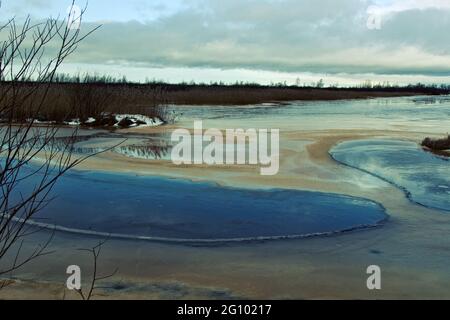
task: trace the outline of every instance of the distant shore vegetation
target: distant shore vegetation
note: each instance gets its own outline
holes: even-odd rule
[[[439,139],[435,139],[428,137],[423,140],[421,144],[425,149],[442,156],[450,157],[450,135],[447,135],[447,137]]]
[[[243,105],[267,103],[280,103],[292,101],[311,100],[334,100],[423,95],[441,95],[450,94],[450,85],[427,85],[419,83],[414,85],[400,86],[386,83],[373,84],[369,81],[354,87],[325,86],[323,80],[309,85],[278,83],[267,85],[239,82],[228,84],[221,82],[203,83],[187,82],[174,84],[153,80],[149,80],[142,83],[128,81],[125,77],[119,78],[103,75],[78,75],[56,74],[50,86],[46,83],[39,84],[29,79],[23,79],[14,84],[23,92],[27,92],[26,88],[42,85],[42,90],[33,90],[33,99],[44,98],[44,102],[37,120],[63,124],[77,119],[81,123],[90,122],[89,119],[102,119],[107,114],[138,114],[167,123],[171,122],[173,115],[168,112],[167,105]],[[27,104],[15,107],[14,119],[19,122],[28,120],[31,114],[35,114]],[[0,79],[0,92],[9,86],[8,80]],[[97,123],[103,125],[103,121]]]

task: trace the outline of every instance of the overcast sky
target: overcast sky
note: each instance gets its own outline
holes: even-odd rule
[[[382,0],[376,1],[354,0],[129,0],[90,0],[81,28],[87,30],[95,24],[102,24],[101,28],[85,41],[64,67],[64,71],[73,72],[95,71],[126,76],[133,80],[160,79],[174,82],[181,81],[256,81],[264,83],[284,81],[295,82],[297,78],[306,83],[322,78],[328,83],[354,84],[368,79],[403,83],[420,81],[450,83],[450,0]],[[65,16],[71,0],[3,0],[0,16],[2,20],[15,15],[19,20],[27,14],[38,20],[48,16]],[[85,1],[76,1],[81,8],[85,5]]]

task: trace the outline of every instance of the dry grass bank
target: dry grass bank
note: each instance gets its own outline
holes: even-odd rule
[[[14,110],[13,118],[19,121],[24,121],[32,116],[38,115],[38,120],[60,123],[74,119],[86,120],[90,117],[99,118],[103,113],[140,114],[165,120],[169,117],[166,106],[170,104],[185,105],[238,105],[257,104],[271,102],[284,102],[300,100],[332,100],[357,99],[419,95],[431,95],[446,94],[450,93],[450,88],[417,86],[397,87],[345,88],[321,88],[286,86],[278,85],[274,86],[246,85],[224,85],[172,84],[154,83],[142,84],[94,79],[80,80],[75,81],[62,81],[50,84],[39,84],[31,82],[20,82],[14,84],[14,100],[7,98],[11,93],[11,84],[6,82],[0,82],[0,93],[2,97],[0,108],[7,103],[14,104],[14,108],[4,108]],[[35,105],[39,105],[39,112],[34,111]],[[36,103],[43,99],[43,103]],[[31,98],[26,96],[31,93]],[[2,119],[6,115],[0,115]]]

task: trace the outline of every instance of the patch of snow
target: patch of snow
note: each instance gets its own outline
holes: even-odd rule
[[[89,117],[85,122],[85,124],[91,124],[96,122],[96,119],[92,117]]]
[[[165,123],[161,119],[157,118],[153,118],[139,114],[115,114],[111,115],[110,113],[103,113],[102,116],[112,116],[114,117],[115,127],[119,127],[119,123],[123,120],[128,119],[130,123],[129,127],[150,127],[163,125]],[[69,121],[64,121],[63,124],[70,126],[79,126],[83,124],[90,125],[88,124],[93,124],[98,120],[93,117],[89,117],[86,121],[82,123],[80,119],[76,118]],[[48,125],[57,123],[54,121],[40,121],[36,119],[27,119],[28,122],[35,124],[44,124]]]
[[[133,124],[130,125],[130,127],[144,127],[159,126],[163,124],[164,124],[164,122],[158,118],[150,118],[150,117],[138,114],[134,115],[128,114],[117,114],[116,113],[115,118],[118,122],[114,125],[117,126],[123,120],[128,118]],[[142,122],[145,124],[139,124],[136,122]]]
[[[65,121],[64,124],[72,126],[79,126],[81,123],[79,119],[73,119],[70,121]]]
[[[53,121],[42,121],[35,119],[30,118],[25,120],[29,123],[38,124],[46,124],[44,125],[54,124],[57,122]]]

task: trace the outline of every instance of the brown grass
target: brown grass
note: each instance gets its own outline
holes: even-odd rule
[[[105,113],[112,114],[140,114],[167,121],[169,117],[166,110],[166,100],[163,92],[161,88],[156,88],[153,90],[142,90],[142,88],[131,89],[125,86],[114,86],[107,84],[69,83],[71,84],[52,84],[48,92],[45,94],[45,85],[34,91],[30,99],[18,99],[26,102],[22,104],[18,104],[13,108],[15,121],[22,122],[26,121],[31,118],[42,121],[51,121],[59,124],[74,119],[80,119],[82,123],[90,117],[101,119]],[[36,86],[36,84],[25,84],[19,84],[19,96],[24,96],[30,91],[31,86]],[[44,102],[38,111],[33,110],[36,101],[44,98]],[[3,103],[15,103],[8,99],[4,99]],[[4,90],[0,84],[0,91]]]
[[[428,137],[423,140],[421,144],[422,146],[427,148],[433,151],[441,151],[450,150],[450,136],[449,134],[447,138],[439,139],[432,139]]]
[[[421,87],[355,88],[320,88],[281,86],[238,85],[211,85],[163,84],[159,83],[137,84],[122,82],[108,82],[103,80],[87,82],[79,81],[65,82],[58,82],[51,85],[42,108],[38,111],[38,120],[60,123],[74,119],[86,120],[90,117],[100,118],[103,113],[142,114],[151,117],[157,117],[166,122],[171,122],[166,106],[170,104],[183,105],[240,105],[257,104],[269,102],[284,102],[300,100],[335,100],[406,96],[421,94],[440,94],[449,92],[437,88]],[[18,121],[24,121],[36,113],[33,109],[34,102],[29,105],[19,105],[14,108],[14,118]],[[46,84],[41,85],[29,82],[15,84],[18,90],[25,93],[29,87],[41,86],[43,90],[35,90],[32,99],[24,99],[24,101],[34,101],[43,97]],[[0,92],[10,84],[0,81]]]
[[[414,92],[383,92],[371,91],[349,90],[306,89],[300,88],[245,88],[225,87],[213,88],[194,87],[183,90],[173,90],[168,93],[168,100],[172,103],[176,104],[199,105],[240,105],[255,104],[271,102],[282,102],[306,100],[332,100],[355,99],[362,99],[376,97],[388,97],[397,96],[414,95]]]

